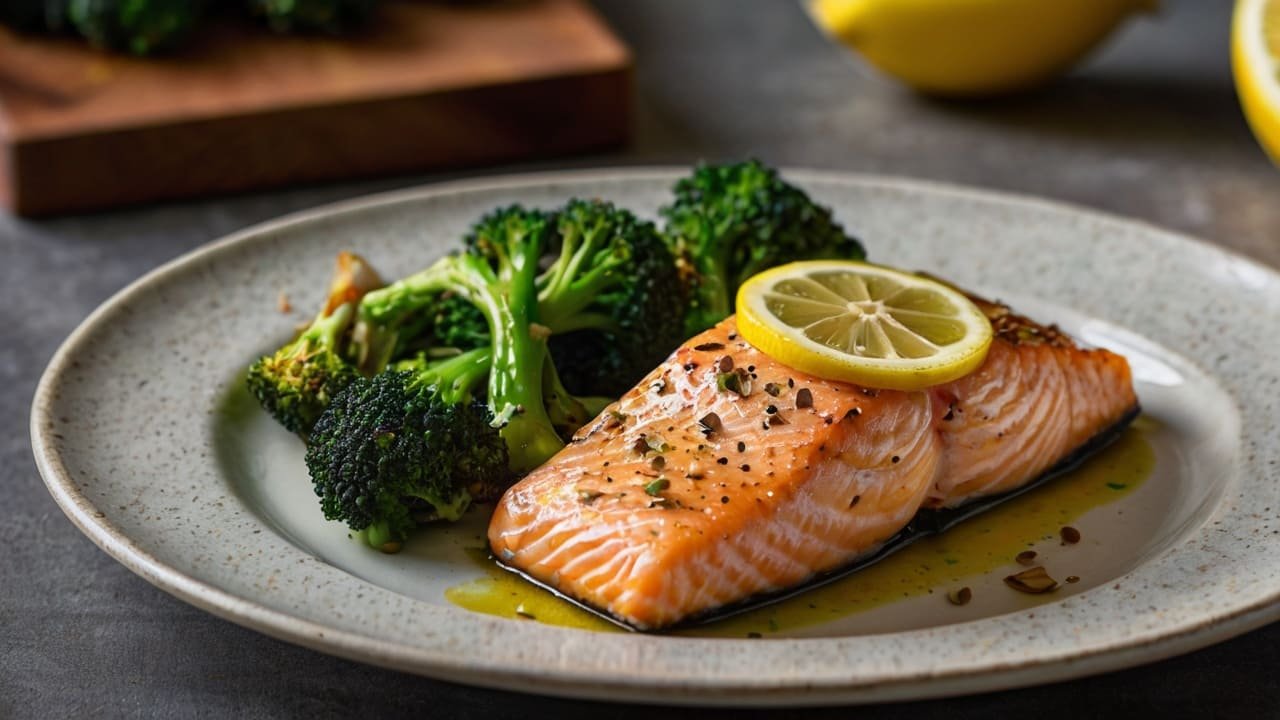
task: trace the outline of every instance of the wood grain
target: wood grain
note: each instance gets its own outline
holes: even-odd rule
[[[19,214],[37,215],[309,181],[485,163],[582,151],[620,143],[627,135],[631,77],[629,51],[581,0],[527,0],[464,5],[411,2],[388,3],[375,28],[355,38],[282,38],[231,24],[214,28],[181,57],[145,60],[101,54],[71,42],[19,37],[0,29],[0,200]]]

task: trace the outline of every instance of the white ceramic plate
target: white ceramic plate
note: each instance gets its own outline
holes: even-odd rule
[[[879,262],[932,271],[1129,356],[1145,411],[1156,422],[1146,434],[1157,461],[1140,489],[1077,519],[1086,540],[1065,556],[1083,579],[1035,605],[1001,587],[1004,568],[963,580],[975,589],[975,603],[956,609],[934,593],[829,622],[750,640],[594,633],[472,613],[447,603],[443,591],[480,573],[462,549],[477,545],[483,517],[418,542],[398,557],[370,553],[318,518],[296,442],[251,408],[239,387],[246,363],[281,343],[321,298],[314,279],[326,277],[334,252],[354,248],[392,275],[421,267],[446,250],[478,214],[503,203],[555,206],[572,196],[605,197],[652,216],[679,170],[618,171],[548,174],[442,185],[339,204],[252,228],[174,261],[136,282],[94,312],[57,352],[39,386],[32,414],[33,445],[40,470],[61,508],[100,547],[154,584],[224,618],[317,650],[431,676],[508,689],[604,699],[717,704],[825,703],[933,697],[1059,680],[1162,658],[1236,635],[1280,616],[1280,470],[1277,466],[1280,386],[1280,275],[1255,263],[1146,225],[1039,201],[899,180],[797,171],[787,176],[830,205]],[[291,316],[276,310],[282,290],[300,310]]]

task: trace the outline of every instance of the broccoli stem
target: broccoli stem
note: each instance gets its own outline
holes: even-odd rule
[[[553,334],[562,334],[582,330],[598,330],[606,332],[616,332],[620,331],[619,323],[609,315],[602,313],[588,313],[584,312],[564,317],[559,317],[547,320],[544,324],[550,329]]]
[[[333,349],[336,353],[342,336],[350,325],[355,310],[354,303],[343,303],[330,312],[327,307],[321,311],[314,322],[301,334],[296,342],[297,347],[306,349],[309,354],[318,348]]]
[[[618,398],[601,396],[578,396],[578,400],[582,403],[587,412],[588,421],[600,415],[607,407],[615,402]]]
[[[538,310],[534,279],[537,273],[538,243],[516,243],[514,252],[509,254],[502,248],[494,248],[498,259],[496,272],[485,258],[468,254],[444,258],[432,266],[389,287],[369,294],[361,307],[362,318],[377,326],[392,325],[413,308],[418,300],[448,290],[458,293],[481,310],[490,328],[493,361],[488,382],[488,401],[496,420],[502,423],[502,435],[509,447],[511,468],[518,472],[525,472],[543,463],[563,447],[542,403],[541,384],[544,360],[547,356],[546,333],[535,330]]]
[[[617,272],[624,261],[619,257],[599,258],[599,251],[607,246],[608,234],[602,222],[593,226],[580,230],[568,225],[561,225],[563,243],[560,255],[544,275],[538,295],[539,311],[542,321],[556,332],[567,332],[563,328],[597,299],[602,292],[619,281]]]
[[[591,397],[581,398],[575,396],[564,387],[553,362],[548,353],[543,368],[542,394],[549,418],[560,437],[567,439],[611,402],[611,399]]]
[[[492,371],[489,378],[489,403],[497,418],[507,420],[501,432],[508,445],[512,470],[525,473],[543,463],[564,446],[554,429],[543,402],[541,384],[544,364],[549,354],[546,333],[534,331],[538,310],[535,278],[537,273],[538,249],[534,242],[517,246],[522,252],[507,257],[508,261],[500,264],[499,275],[505,293],[481,292],[469,298],[479,306],[489,322],[494,350]],[[485,260],[472,256],[462,256],[467,264],[489,269]]]
[[[457,521],[471,504],[471,495],[464,489],[456,494],[447,502],[442,502],[440,498],[426,493],[409,493],[409,497],[416,497],[429,503],[435,512],[437,518],[452,521]]]
[[[401,548],[401,542],[397,533],[393,530],[389,521],[383,520],[371,524],[362,530],[355,532],[356,536],[363,540],[368,546],[386,553],[397,553]]]
[[[464,352],[451,358],[432,363],[418,370],[412,385],[414,389],[434,386],[442,400],[449,403],[465,402],[470,400],[481,383],[487,376],[490,370],[492,358],[492,350],[489,346]]]

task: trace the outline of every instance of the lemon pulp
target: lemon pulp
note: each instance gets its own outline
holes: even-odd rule
[[[982,312],[961,293],[932,280],[870,264],[848,261],[813,261],[788,264],[762,273],[744,282],[737,299],[739,333],[756,348],[784,364],[813,375],[878,388],[916,390],[954,380],[974,370],[984,360],[993,336],[990,322]]]

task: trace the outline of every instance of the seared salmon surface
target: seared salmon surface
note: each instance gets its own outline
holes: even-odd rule
[[[1129,415],[1137,404],[1126,359],[1103,349],[1082,349],[1056,328],[1040,326],[1000,305],[974,298],[995,326],[995,339],[982,367],[957,381],[918,392],[876,390],[810,376],[773,361],[738,337],[733,317],[688,341],[643,381],[577,433],[567,448],[508,490],[497,505],[488,532],[492,552],[504,564],[637,629],[658,629],[755,595],[783,590],[873,552],[908,524],[922,507],[954,507],[977,497],[1008,492],[1032,480]]]

